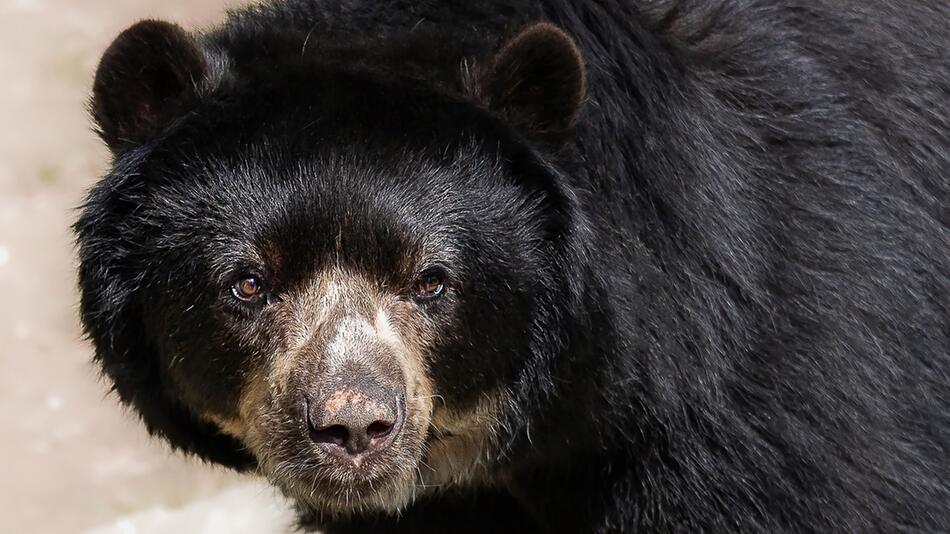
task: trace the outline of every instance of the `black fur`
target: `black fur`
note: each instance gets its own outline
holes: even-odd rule
[[[171,25],[145,62],[174,69],[140,71],[163,80],[135,78],[113,45],[97,76],[93,108],[105,139],[116,151],[113,170],[90,194],[78,224],[83,319],[105,373],[153,431],[187,452],[233,467],[253,468],[255,457],[197,414],[228,413],[241,375],[253,359],[233,333],[240,319],[221,310],[219,284],[250,244],[273,239],[290,263],[287,283],[304,278],[345,243],[346,261],[372,272],[389,273],[422,236],[439,235],[459,285],[455,315],[431,373],[448,403],[466,407],[501,385],[508,393],[497,450],[490,451],[493,488],[461,489],[424,498],[399,519],[375,515],[329,528],[417,529],[430,518],[435,532],[453,518],[487,531],[538,529],[547,532],[939,532],[950,526],[950,105],[950,4],[941,1],[773,0],[354,2],[285,0],[232,13],[225,26],[199,37],[201,60]],[[538,20],[555,25],[573,40],[584,64],[575,62],[573,45],[553,38],[557,53],[528,56],[532,65],[556,59],[551,68],[528,74],[552,105],[518,97],[497,73],[525,27]],[[143,123],[131,93],[163,104]]]

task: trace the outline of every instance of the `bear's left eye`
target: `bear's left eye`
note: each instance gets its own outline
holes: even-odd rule
[[[442,296],[445,290],[445,285],[446,275],[444,270],[438,267],[433,267],[422,272],[417,278],[412,287],[412,296],[417,300],[421,301],[434,299]]]
[[[232,292],[237,299],[247,302],[258,302],[263,298],[264,294],[263,284],[260,278],[254,275],[247,275],[236,281],[232,286]]]

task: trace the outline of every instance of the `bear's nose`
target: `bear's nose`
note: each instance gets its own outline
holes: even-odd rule
[[[316,443],[326,448],[329,452],[350,457],[382,449],[392,443],[401,422],[403,407],[398,392],[371,379],[364,377],[356,380],[338,380],[317,399],[305,398],[310,437]]]

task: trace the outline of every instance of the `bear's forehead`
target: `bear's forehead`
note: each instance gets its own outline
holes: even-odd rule
[[[280,161],[255,155],[242,159],[208,158],[201,164],[189,164],[187,171],[153,192],[150,212],[146,214],[161,230],[162,245],[171,251],[191,251],[211,269],[214,278],[223,280],[237,270],[262,271],[288,284],[302,284],[327,267],[343,265],[385,284],[408,276],[430,262],[451,266],[459,262],[458,253],[478,229],[475,213],[494,193],[483,195],[474,202],[463,199],[476,187],[472,168],[460,173],[459,165],[436,168],[415,155],[398,164],[383,164],[340,155],[319,159],[312,158]]]
[[[162,221],[165,226],[194,228],[244,238],[251,236],[282,239],[281,234],[296,241],[339,239],[356,242],[372,238],[381,247],[406,235],[433,236],[458,233],[451,228],[477,230],[471,226],[487,220],[509,218],[507,212],[517,209],[526,191],[505,168],[500,156],[473,140],[463,145],[446,144],[440,152],[378,140],[366,140],[341,147],[317,142],[307,148],[283,137],[265,138],[253,143],[216,144],[210,147],[193,146],[150,173],[159,184],[151,189],[150,216]]]

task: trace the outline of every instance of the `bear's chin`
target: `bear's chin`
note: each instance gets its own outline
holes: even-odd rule
[[[344,517],[362,514],[369,512],[397,513],[410,504],[421,491],[421,487],[416,485],[412,476],[387,479],[374,484],[342,484],[333,489],[326,488],[319,491],[312,491],[307,488],[307,480],[298,480],[291,491],[283,492],[295,501],[298,506],[310,512],[330,517]]]
[[[343,468],[336,466],[285,463],[277,467],[275,471],[267,475],[269,479],[300,507],[312,513],[332,517],[343,517],[370,511],[383,512],[397,512],[407,506],[422,489],[416,474],[418,470],[417,463],[410,460],[387,461],[381,458],[377,460],[367,458],[364,464],[356,468]]]

